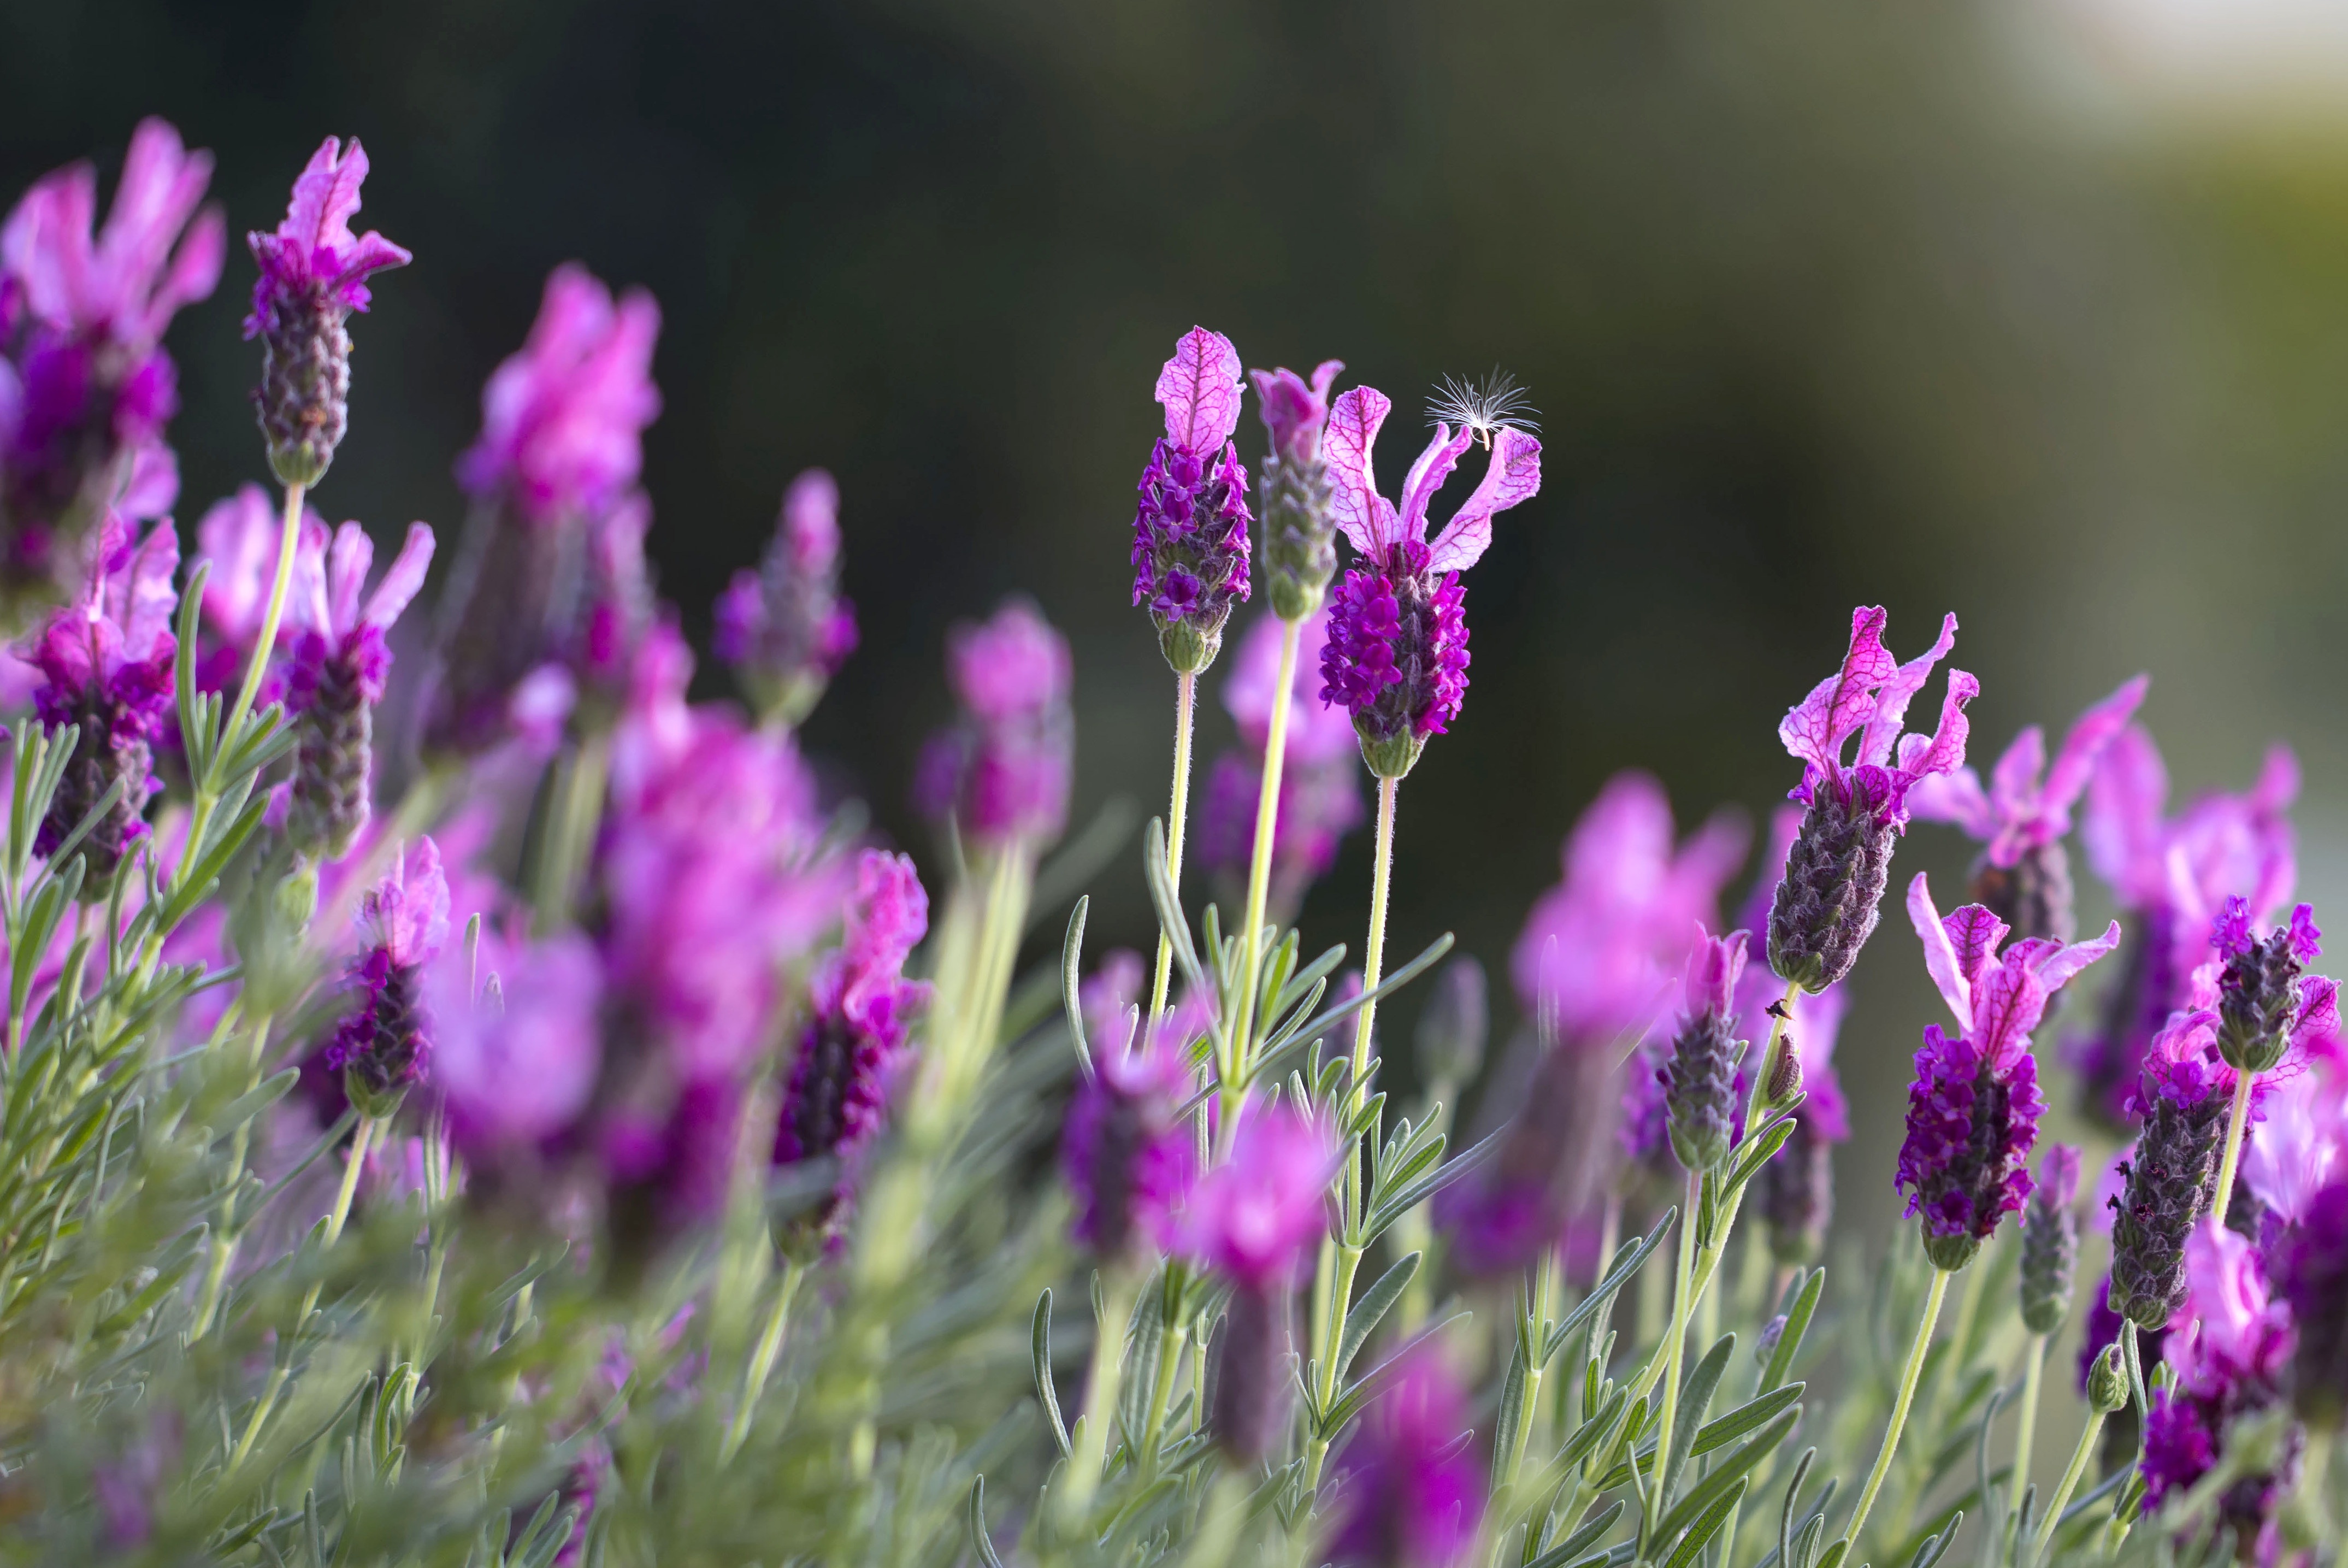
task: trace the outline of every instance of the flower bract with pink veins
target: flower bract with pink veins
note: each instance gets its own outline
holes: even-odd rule
[[[1133,603],[1147,606],[1168,660],[1178,674],[1197,674],[1212,663],[1232,607],[1250,597],[1250,531],[1253,521],[1247,504],[1248,479],[1233,441],[1244,387],[1240,357],[1228,338],[1200,326],[1180,338],[1159,377],[1155,396],[1164,409],[1166,435],[1156,443],[1139,485],[1130,561],[1135,569]]]

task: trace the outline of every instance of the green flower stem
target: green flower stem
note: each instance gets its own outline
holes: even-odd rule
[[[1126,1332],[1137,1297],[1134,1285],[1122,1269],[1109,1269],[1103,1274],[1100,1315],[1096,1327],[1085,1409],[1059,1499],[1063,1520],[1078,1528],[1100,1482],[1109,1450],[1109,1433],[1115,1425],[1122,1377]]]
[[[1879,1455],[1869,1476],[1853,1513],[1842,1535],[1822,1558],[1819,1568],[1836,1568],[1855,1548],[1869,1513],[1890,1471],[1904,1428],[1948,1287],[1951,1273],[1935,1267],[1916,1332],[1905,1363],[1899,1390]]]
[[[2218,1228],[2224,1228],[2246,1129],[2249,1104],[2256,1075],[2248,1071],[2238,1071],[2236,1088],[2211,1211],[2212,1221]]]
[[[774,1303],[746,1369],[742,1392],[721,1449],[720,1463],[728,1462],[738,1452],[748,1434],[755,1410],[779,1354],[791,1309],[805,1273],[802,1264],[787,1256]]]
[[[2044,1513],[2039,1534],[2027,1562],[2034,1563],[2044,1562],[2064,1511],[2082,1478],[2096,1444],[2106,1418],[2103,1412],[2091,1407],[2074,1453]]]
[[[1380,779],[1371,907],[1365,954],[1363,990],[1375,991],[1383,977],[1383,952],[1389,910],[1391,873],[1398,779]],[[1354,1037],[1349,1108],[1358,1108],[1365,1099],[1376,1005],[1374,1000],[1359,1009]]]
[[[557,762],[544,832],[539,846],[531,892],[537,933],[547,935],[571,924],[603,809],[609,769],[611,738],[608,731],[599,730],[581,738]]]
[[[1528,1311],[1532,1328],[1531,1343],[1538,1357],[1528,1366],[1522,1386],[1512,1443],[1499,1491],[1496,1517],[1508,1518],[1539,1408],[1547,1360],[1540,1352],[1545,1348],[1559,1287],[1557,1251],[1545,1248],[1534,1272]]]
[[[1169,883],[1179,891],[1187,822],[1187,803],[1191,763],[1197,676],[1192,672],[1177,674],[1178,688],[1175,740],[1167,843],[1167,862]],[[1148,1020],[1153,1028],[1162,1017],[1168,1006],[1172,953],[1170,936],[1160,931]]]
[[[228,1269],[232,1264],[238,1239],[235,1230],[235,1197],[248,1154],[252,1122],[250,1118],[236,1128],[231,1137],[230,1171],[210,1245],[211,1257],[189,1335],[191,1342],[204,1337],[214,1320]],[[249,1092],[257,1085],[273,1020],[265,1013],[254,1020],[250,1030],[251,1042],[243,1092]]]
[[[1684,1203],[1678,1221],[1680,1232],[1671,1316],[1663,1346],[1663,1390],[1655,1450],[1657,1484],[1647,1498],[1647,1518],[1642,1536],[1651,1533],[1660,1522],[1664,1501],[1661,1479],[1669,1461],[1684,1360],[1684,1340],[1688,1330],[1695,1246],[1696,1220],[1703,1177],[1699,1171],[1686,1172]]]
[[[1187,1334],[1185,1326],[1170,1323],[1160,1330],[1158,1367],[1146,1415],[1142,1437],[1145,1462],[1154,1466],[1160,1449],[1167,1413],[1170,1405]]]
[[[2030,1340],[2013,1465],[2011,1509],[2018,1530],[2020,1511],[2029,1483],[2036,1420],[2041,1397],[2046,1346],[2046,1336],[2033,1334]]]
[[[280,626],[298,548],[305,487],[298,483],[286,485],[275,573],[262,626],[248,664],[236,702],[223,717],[223,735],[232,734],[255,701]],[[191,834],[191,846],[197,841]]]
[[[1262,769],[1241,939],[1242,963],[1231,1053],[1243,1080],[1254,1058],[1255,1008],[1263,953],[1262,936],[1283,772],[1289,713],[1299,646],[1301,622],[1283,621],[1274,701],[1272,706]]]

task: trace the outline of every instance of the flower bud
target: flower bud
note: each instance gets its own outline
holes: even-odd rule
[[[1813,1129],[1808,1119],[1802,1119],[1777,1154],[1764,1166],[1757,1179],[1759,1210],[1767,1230],[1772,1254],[1781,1264],[1807,1264],[1816,1262],[1823,1251],[1824,1236],[1832,1214],[1831,1144]]]
[[[2218,1047],[2225,1061],[2239,1071],[2269,1071],[2281,1061],[2302,1008],[2302,962],[2320,954],[2319,935],[2307,903],[2297,906],[2289,923],[2260,939],[2251,935],[2247,901],[2234,896],[2217,921],[2213,942],[2226,961],[2219,985]]]
[[[1745,961],[1746,934],[1739,931],[1727,939],[1702,938],[1690,958],[1686,981],[1687,1010],[1673,1040],[1672,1059],[1663,1070],[1671,1143],[1683,1167],[1691,1171],[1710,1171],[1725,1158],[1731,1146],[1736,1106],[1734,1071],[1744,1043],[1735,1039],[1729,1009]]]
[[[2207,1015],[2179,1015],[2187,1020],[2157,1036],[2149,1048],[2133,1105],[2144,1121],[2134,1152],[2122,1168],[2127,1183],[2116,1204],[2112,1234],[2110,1307],[2147,1332],[2164,1327],[2184,1298],[2186,1284],[2184,1250],[2193,1226],[2210,1205],[2233,1084],[2232,1074],[2208,1062]]]
[[[1859,795],[1848,799],[1833,789],[1819,789],[1807,808],[1772,903],[1768,930],[1768,956],[1773,970],[1785,980],[1818,995],[1846,976],[1878,921],[1898,833],[1897,824],[1879,816]]]
[[[2078,1241],[2076,1217],[2071,1206],[2078,1185],[2079,1150],[2067,1145],[2052,1145],[2041,1161],[2038,1189],[2024,1214],[2020,1285],[2022,1316],[2033,1334],[2048,1335],[2060,1327],[2071,1303]]]
[[[1263,521],[1262,573],[1274,612],[1283,620],[1300,621],[1319,611],[1335,570],[1334,486],[1321,453],[1321,439],[1328,417],[1327,389],[1344,365],[1333,359],[1318,366],[1309,382],[1287,369],[1251,372],[1259,396],[1259,408],[1271,436],[1271,449],[1261,466],[1260,493]]]
[[[2099,1413],[2107,1416],[2117,1412],[2128,1404],[2132,1393],[2121,1347],[2116,1343],[2106,1347],[2096,1358],[2087,1378],[2086,1392],[2091,1408]]]
[[[1292,1294],[1285,1284],[1264,1285],[1242,1281],[1234,1292],[1215,1347],[1218,1351],[1208,1397],[1208,1429],[1228,1459],[1243,1469],[1259,1465],[1280,1448],[1286,1432],[1291,1409],[1292,1377],[1287,1367],[1292,1328]]]
[[[1754,1352],[1756,1365],[1766,1368],[1782,1340],[1788,1323],[1787,1315],[1782,1312],[1771,1317],[1764,1326],[1757,1337]]]

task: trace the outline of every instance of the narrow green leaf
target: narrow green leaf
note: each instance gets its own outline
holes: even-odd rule
[[[1662,1498],[1668,1500],[1674,1495],[1678,1480],[1707,1409],[1735,1346],[1735,1334],[1723,1335],[1686,1377],[1672,1431],[1672,1450],[1663,1456],[1661,1475]]]
[[[1514,1449],[1516,1433],[1523,1417],[1523,1391],[1526,1375],[1524,1346],[1520,1339],[1511,1355],[1497,1408],[1492,1460],[1491,1490],[1497,1493],[1506,1486],[1508,1467]]]
[[[973,1545],[986,1568],[1004,1568],[986,1527],[984,1514],[983,1473],[974,1476],[969,1497],[967,1514],[969,1530]]]
[[[1787,1321],[1763,1376],[1759,1387],[1766,1391],[1783,1383],[1789,1373],[1821,1298],[1825,1274],[1824,1268],[1810,1270],[1799,1283],[1799,1291],[1786,1315]]]
[[[1619,1253],[1613,1267],[1583,1301],[1571,1311],[1551,1333],[1545,1353],[1552,1357],[1572,1334],[1612,1299],[1613,1295],[1633,1276],[1667,1237],[1679,1213],[1676,1207],[1668,1209],[1647,1235],[1639,1242],[1627,1244],[1625,1253]]]
[[[1071,1446],[1057,1400],[1050,1363],[1050,1335],[1052,1292],[1047,1286],[1039,1295],[1031,1325],[1031,1350],[1035,1390],[1045,1409],[1062,1460],[1071,1458]]]
[[[1175,960],[1189,982],[1204,989],[1205,977],[1191,934],[1168,871],[1165,830],[1162,819],[1152,818],[1144,829],[1144,868],[1147,885],[1161,930],[1170,943]]]
[[[1610,1530],[1627,1506],[1625,1501],[1618,1500],[1562,1541],[1536,1558],[1527,1568],[1558,1568],[1561,1564],[1575,1563]]]
[[[1073,1045],[1085,1077],[1089,1079],[1094,1074],[1094,1067],[1083,1021],[1079,996],[1082,946],[1088,908],[1088,895],[1077,898],[1073,909],[1065,937],[1062,962],[1062,986],[1065,1013]]]
[[[1722,1528],[1727,1517],[1741,1502],[1748,1483],[1747,1478],[1739,1477],[1734,1485],[1715,1500],[1689,1528],[1686,1536],[1664,1564],[1664,1568],[1688,1568],[1694,1563]]]
[[[1664,1515],[1656,1539],[1665,1542],[1707,1510],[1733,1483],[1740,1497],[1751,1470],[1764,1460],[1773,1455],[1800,1419],[1798,1409],[1786,1411],[1772,1425],[1721,1462]]]
[[[1360,1349],[1416,1275],[1422,1262],[1422,1254],[1415,1250],[1394,1264],[1368,1288],[1348,1311],[1334,1363],[1334,1376],[1342,1380]]]

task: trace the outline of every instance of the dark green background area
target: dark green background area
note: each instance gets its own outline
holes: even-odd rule
[[[110,169],[139,115],[159,111],[216,152],[232,231],[274,223],[292,176],[324,133],[360,134],[375,163],[363,218],[417,253],[359,323],[351,435],[316,502],[387,534],[412,517],[461,521],[449,463],[475,430],[480,379],[520,341],[547,269],[567,258],[657,294],[666,315],[646,465],[663,583],[699,637],[714,592],[758,550],[788,477],[817,462],[837,471],[865,645],[808,728],[808,748],[912,842],[903,789],[919,735],[940,717],[942,628],[1014,588],[1033,593],[1077,647],[1081,814],[1111,794],[1161,801],[1172,685],[1128,594],[1131,489],[1158,424],[1151,381],[1177,335],[1197,321],[1229,333],[1251,365],[1342,359],[1400,406],[1380,460],[1397,476],[1421,439],[1416,412],[1437,377],[1505,364],[1542,407],[1546,483],[1470,577],[1474,689],[1404,790],[1393,944],[1406,953],[1448,927],[1496,971],[1573,814],[1613,769],[1651,766],[1690,819],[1723,800],[1762,814],[1794,777],[1773,733],[1783,708],[1831,666],[1854,602],[1884,601],[1903,655],[1956,610],[1983,761],[2024,721],[2056,723],[2140,667],[2156,676],[2148,713],[2184,785],[2246,782],[2268,736],[2287,735],[2311,763],[2306,882],[2340,887],[2337,816],[2348,210],[2333,129],[2176,121],[1998,9],[1777,0],[1610,0],[1446,5],[1006,3],[542,5],[482,0],[304,6],[11,2],[0,7],[0,190],[86,153]],[[1861,1125],[1843,1178],[1848,1208],[1880,1219],[1908,1054],[1933,1004],[1896,909],[1861,968],[1842,1056]],[[181,316],[183,521],[263,466],[243,399],[255,363],[237,327],[252,272],[240,248],[218,295]],[[1358,944],[1368,856],[1358,839],[1306,912],[1312,936]],[[1105,877],[1097,932],[1142,940],[1138,876]],[[1901,859],[1954,884],[1967,856],[1946,830],[1920,828]],[[1200,769],[1230,735],[1210,700]]]

